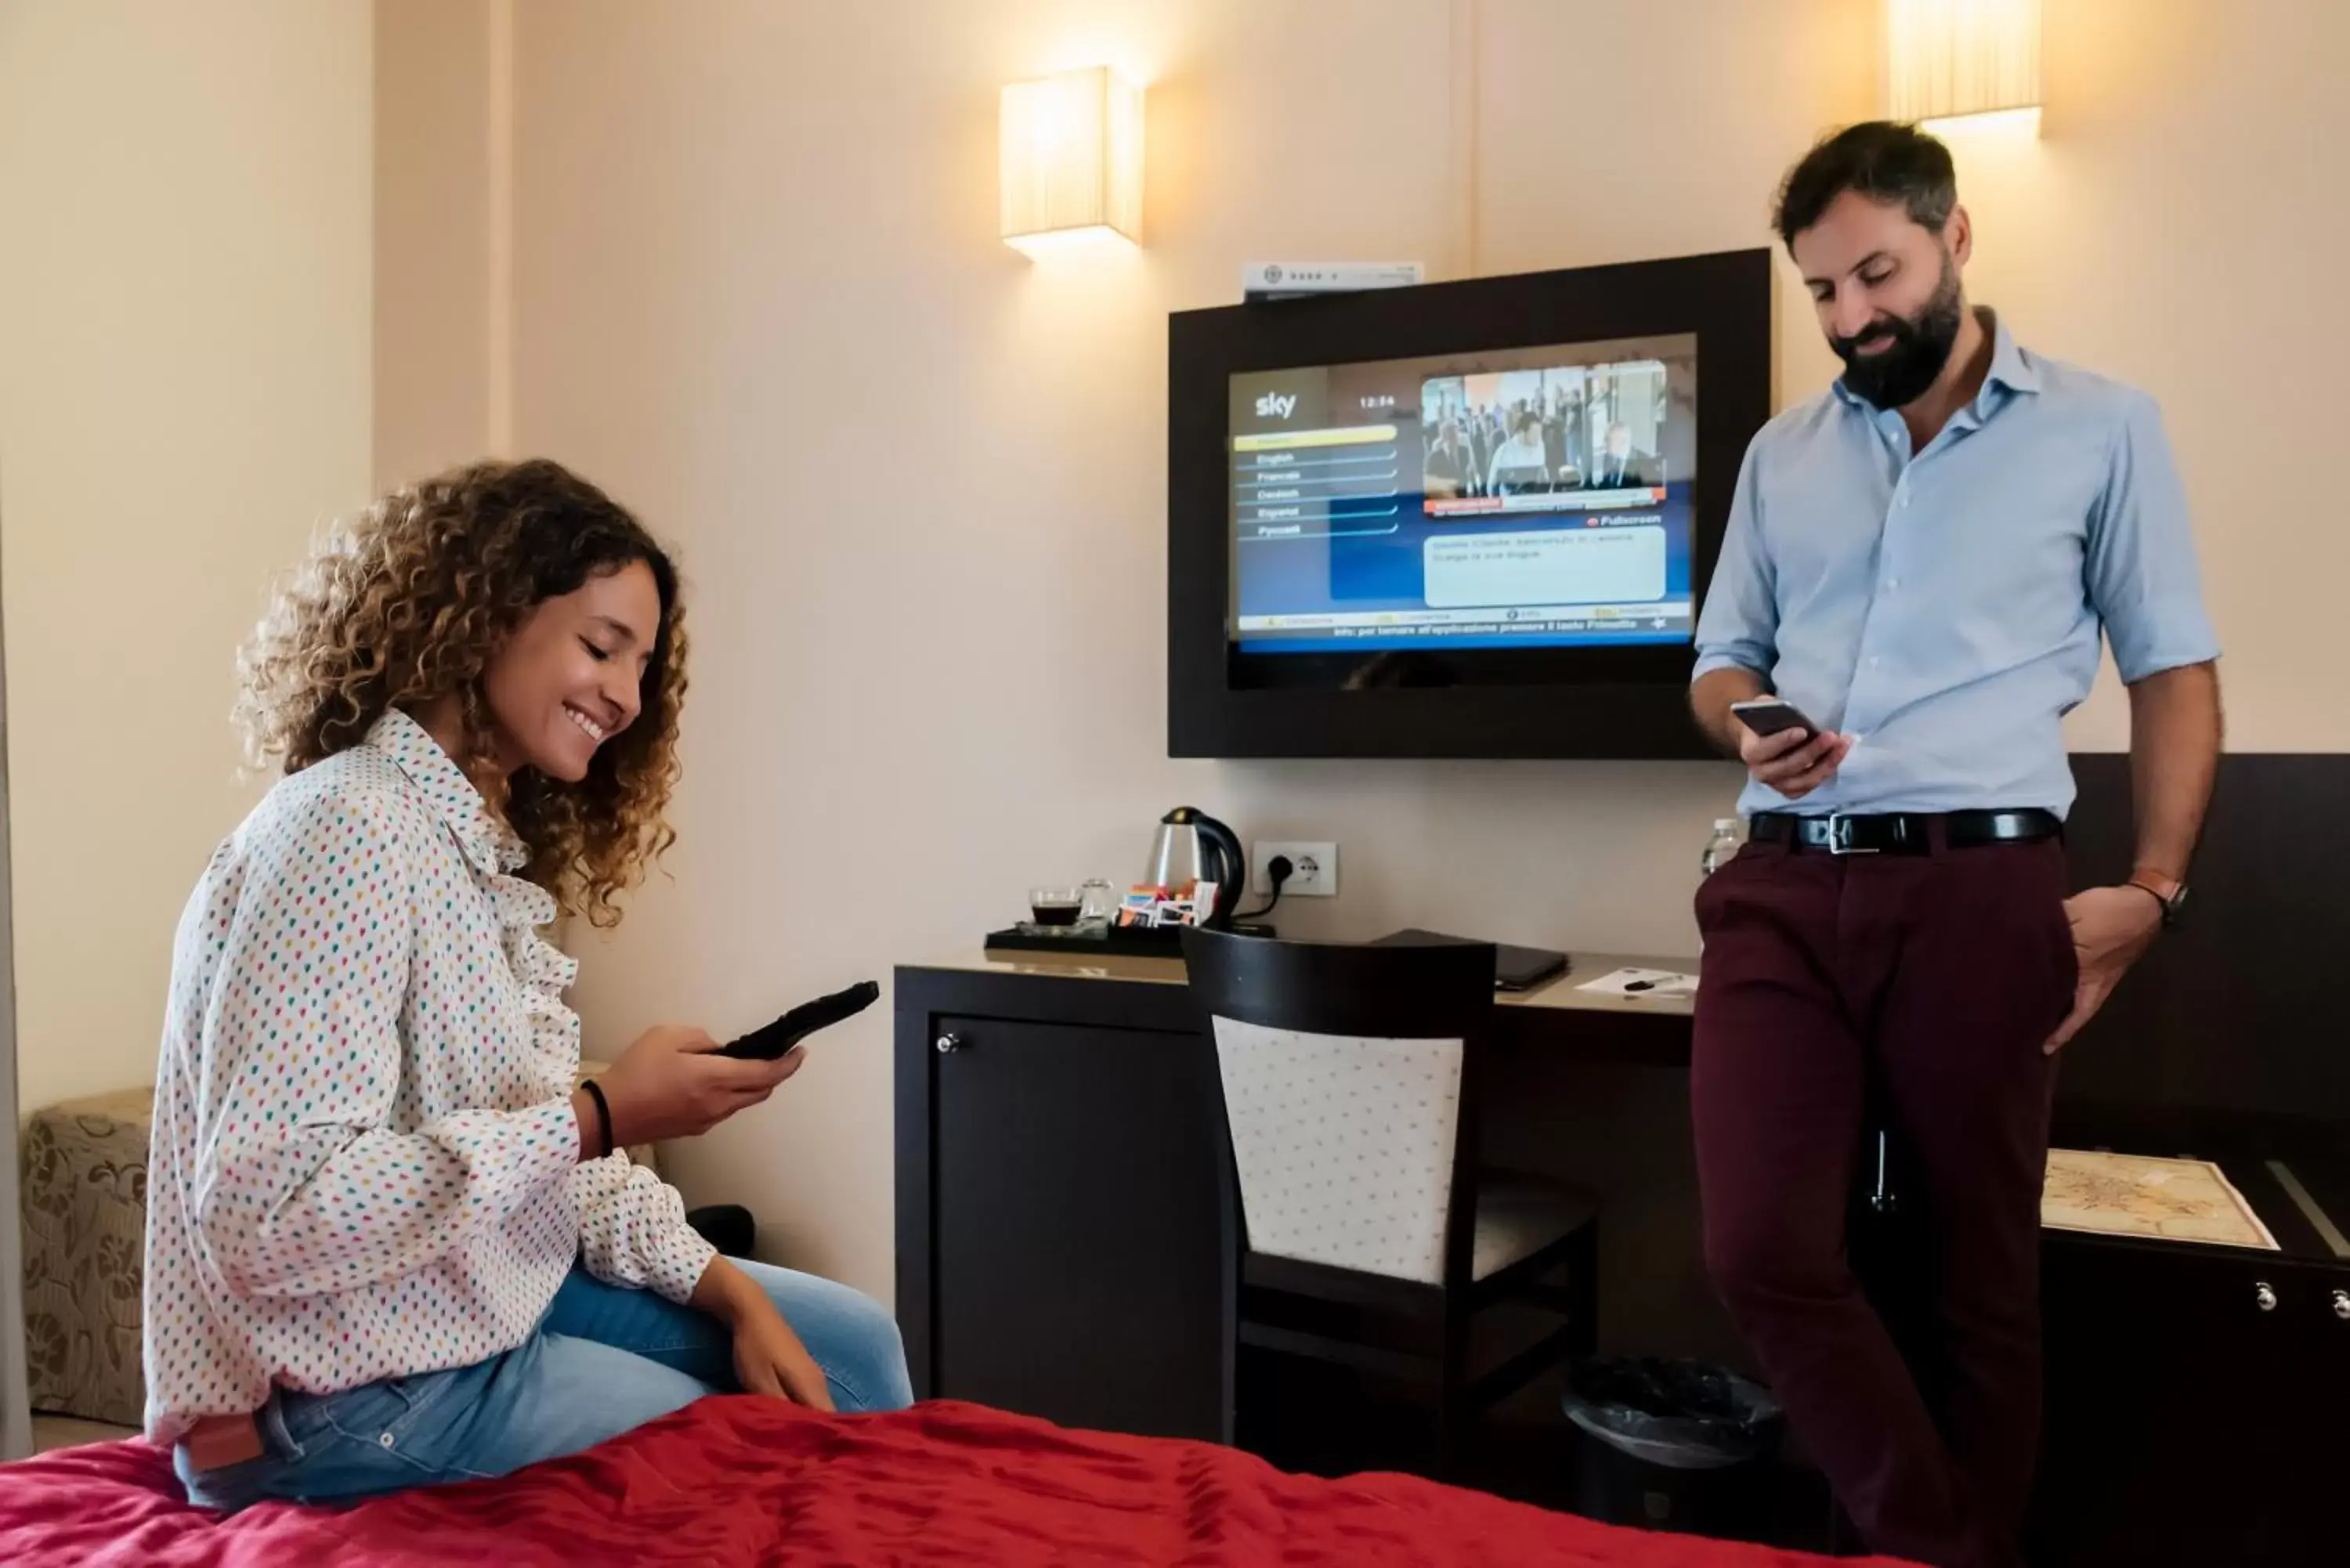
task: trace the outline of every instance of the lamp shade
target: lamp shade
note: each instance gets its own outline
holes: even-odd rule
[[[1118,237],[1140,242],[1143,158],[1143,93],[1103,66],[1006,86],[1002,90],[1000,119],[1001,231],[1006,243],[1031,252],[1066,244]]]
[[[2041,0],[1885,0],[1885,88],[1888,117],[1905,120],[1929,120],[2038,108],[2042,94]]]

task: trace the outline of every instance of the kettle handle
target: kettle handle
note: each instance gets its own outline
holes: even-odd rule
[[[1216,879],[1219,888],[1211,924],[1220,929],[1227,924],[1241,900],[1247,874],[1247,861],[1244,850],[1233,831],[1219,820],[1202,814],[1194,814],[1193,826],[1214,847],[1221,865]]]

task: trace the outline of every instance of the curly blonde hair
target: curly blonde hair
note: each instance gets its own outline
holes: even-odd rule
[[[679,771],[675,747],[686,678],[687,642],[672,562],[633,516],[592,484],[549,460],[474,462],[394,492],[327,535],[286,582],[238,660],[243,690],[235,712],[256,765],[277,757],[289,775],[360,742],[389,708],[412,709],[455,693],[461,698],[467,738],[462,764],[529,848],[525,876],[555,894],[561,907],[607,929],[620,919],[617,900],[674,841],[663,815]],[[636,721],[598,749],[586,779],[570,784],[525,768],[498,784],[493,728],[481,685],[489,659],[536,605],[636,562],[649,566],[658,586],[661,617]]]

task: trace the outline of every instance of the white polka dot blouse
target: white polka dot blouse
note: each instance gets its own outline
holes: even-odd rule
[[[366,742],[281,781],[210,861],[180,921],[159,1065],[150,1168],[143,1333],[149,1436],[170,1442],[199,1417],[255,1410],[276,1385],[314,1393],[478,1362],[525,1341],[577,1258],[598,1278],[685,1300],[714,1253],[685,1223],[679,1195],[623,1156],[581,1163],[572,1095],[579,1022],[562,999],[577,964],[538,934],[557,912],[550,893],[516,877],[525,851],[454,763],[414,720],[395,711],[375,724]]]

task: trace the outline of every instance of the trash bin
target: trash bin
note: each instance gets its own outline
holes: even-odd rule
[[[1571,1367],[1564,1411],[1581,1435],[1575,1461],[1577,1511],[1607,1522],[1726,1537],[1756,1538],[1773,1522],[1778,1453],[1784,1424],[1781,1409],[1768,1391],[1721,1367],[1687,1360],[1594,1356]]]

